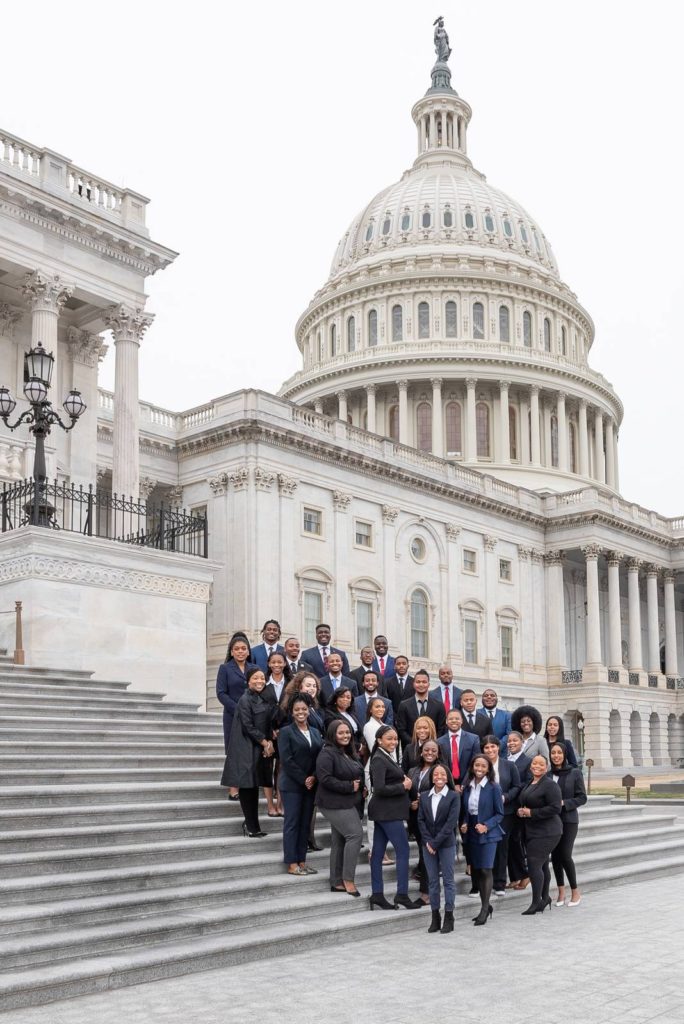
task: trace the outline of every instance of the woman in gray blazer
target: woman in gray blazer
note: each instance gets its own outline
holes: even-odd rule
[[[523,738],[522,754],[531,759],[540,753],[548,762],[549,756],[549,751],[547,742],[542,733],[542,718],[540,712],[534,707],[530,705],[523,705],[513,711],[511,717],[511,726],[513,731],[520,732]]]

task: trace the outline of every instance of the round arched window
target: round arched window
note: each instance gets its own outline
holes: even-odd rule
[[[415,561],[422,562],[425,560],[427,551],[425,543],[423,539],[417,536],[412,538],[410,545],[410,549],[411,555]]]

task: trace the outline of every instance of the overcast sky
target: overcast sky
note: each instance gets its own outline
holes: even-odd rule
[[[473,108],[468,154],[492,183],[517,198],[540,223],[554,250],[562,275],[597,324],[590,364],[612,381],[626,408],[620,435],[621,489],[625,496],[667,515],[684,514],[684,490],[680,454],[684,288],[682,266],[682,21],[677,4],[656,0],[648,4],[613,0],[469,0],[437,6],[414,0],[347,0],[342,4],[264,2],[256,4],[183,3],[121,0],[114,6],[67,6],[37,0],[3,10],[3,127],[36,145],[54,148],[93,173],[149,196],[148,221],[154,239],[181,252],[175,264],[149,281],[148,309],[157,315],[141,349],[141,397],[178,410],[248,385],[274,390],[301,365],[294,339],[294,322],[327,277],[335,246],[358,210],[410,165],[415,156],[415,132],[409,109],[430,84],[433,18],[443,13],[452,44],[452,84]],[[103,366],[102,384],[113,387],[112,353]]]

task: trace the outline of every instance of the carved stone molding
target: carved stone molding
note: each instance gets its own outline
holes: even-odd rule
[[[46,275],[39,271],[33,271],[26,274],[22,292],[32,310],[45,310],[58,314],[64,305],[73,294],[73,286],[66,284],[59,275]]]
[[[0,302],[0,335],[10,338],[14,337],[14,330],[16,325],[20,320],[22,316],[22,311],[13,307],[6,302]]]
[[[498,538],[490,535],[485,535],[483,539],[486,551],[493,552],[498,542]]]
[[[563,562],[564,552],[561,550],[552,550],[545,553],[544,558],[545,563],[547,566],[558,565],[562,566]]]
[[[93,369],[96,365],[103,360],[108,348],[101,336],[90,332],[73,327],[69,327],[67,334],[67,340],[70,357],[75,362]]]
[[[518,545],[518,555],[520,560],[524,562],[528,561],[531,555],[531,548],[524,546]]]
[[[674,570],[667,568],[663,570],[663,583],[670,583],[674,584],[676,580],[676,574]]]
[[[256,489],[259,491],[267,492],[271,490],[276,478],[275,474],[266,470],[259,466],[254,468],[254,477]]]
[[[387,505],[382,505],[382,513],[383,523],[390,525],[394,525],[397,519],[399,512],[398,508]]]
[[[206,479],[214,496],[224,495],[227,491],[229,482],[229,475],[227,472],[223,472]]]
[[[591,543],[580,547],[585,557],[586,561],[596,561],[601,553],[602,551],[601,546],[595,543]]]
[[[282,473],[277,474],[278,487],[280,495],[286,497],[293,497],[294,494],[298,485],[298,481],[294,478],[288,476]]]
[[[332,498],[335,511],[343,512],[347,512],[351,501],[351,495],[347,494],[344,492],[336,490],[333,494]]]
[[[177,507],[182,505],[183,486],[179,485],[167,487],[165,501],[173,507]]]
[[[249,473],[246,466],[237,467],[232,473],[229,474],[229,480],[235,491],[238,491],[246,489],[249,477]]]
[[[139,496],[141,501],[146,502],[154,489],[158,482],[156,479],[144,476],[139,479]]]
[[[446,529],[447,541],[457,542],[461,532],[461,528],[456,525],[452,523],[446,523]]]
[[[621,562],[624,558],[624,554],[620,552],[614,550],[606,551],[606,559],[609,567],[619,566]]]
[[[627,568],[628,572],[638,572],[643,564],[643,560],[638,558],[630,557],[627,561]]]
[[[651,563],[645,565],[646,577],[658,577],[662,570],[658,565]]]
[[[544,556],[544,552],[535,549],[531,549],[531,559],[534,564],[543,564],[545,555]]]
[[[111,329],[116,343],[123,341],[129,341],[139,345],[146,331],[154,320],[153,316],[144,312],[141,308],[132,309],[122,305],[111,307],[105,311],[104,318],[107,327]]]
[[[0,581],[4,582],[21,579],[36,578],[96,586],[102,588],[175,597],[186,600],[206,602],[210,598],[210,584],[136,570],[113,568],[35,554],[26,554],[11,558],[0,564]]]

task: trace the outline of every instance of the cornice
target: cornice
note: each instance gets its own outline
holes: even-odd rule
[[[586,511],[566,515],[546,521],[546,534],[558,533],[561,529],[594,527],[599,526],[617,530],[621,533],[654,543],[669,550],[675,550],[681,548],[683,542],[679,539],[668,539],[643,524],[627,521],[604,511],[588,509]],[[607,548],[612,549],[615,544],[606,544]],[[564,547],[568,548],[568,543],[564,541]]]

